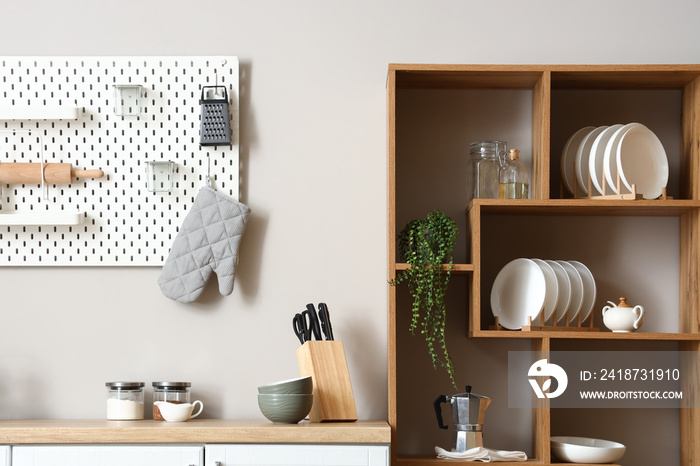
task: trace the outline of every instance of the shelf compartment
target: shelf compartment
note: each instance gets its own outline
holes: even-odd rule
[[[471,229],[471,260],[475,268],[472,278],[469,326],[469,335],[490,338],[532,338],[552,333],[559,338],[558,332],[489,332],[489,299],[487,286],[496,275],[498,264],[504,264],[517,257],[536,257],[554,259],[576,259],[586,263],[590,260],[599,268],[594,273],[597,283],[602,273],[603,293],[599,282],[595,312],[598,317],[605,300],[628,295],[636,289],[642,297],[634,299],[660,312],[668,305],[684,310],[670,320],[656,319],[656,328],[647,323],[647,327],[622,339],[683,339],[696,340],[700,330],[697,313],[699,297],[694,281],[698,271],[698,250],[693,239],[700,233],[700,202],[696,200],[650,200],[628,201],[600,200],[479,200],[472,201],[468,211]],[[677,295],[666,286],[658,296],[643,284],[641,268],[629,264],[643,265],[645,270],[652,271],[659,266],[678,270],[680,286]],[[607,260],[609,254],[618,253],[644,241],[656,246],[651,249],[643,245],[643,254],[635,254],[633,262]],[[522,244],[502,250],[503,233],[506,228],[519,233]],[[568,338],[615,338],[601,326],[600,336],[567,332]],[[585,247],[580,242],[581,236],[575,236],[581,227],[590,230],[583,236],[592,247]],[[672,234],[673,240],[663,240],[668,236],[658,236]],[[540,233],[549,241],[539,241]],[[653,281],[651,288],[662,286]],[[612,227],[612,237],[607,230]]]

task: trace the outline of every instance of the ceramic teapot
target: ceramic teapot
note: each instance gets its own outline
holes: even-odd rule
[[[633,307],[627,303],[625,297],[621,297],[619,304],[615,305],[613,302],[609,301],[610,306],[605,306],[602,310],[604,324],[615,333],[630,333],[640,328],[643,323],[643,317],[645,312],[641,305],[638,305]]]

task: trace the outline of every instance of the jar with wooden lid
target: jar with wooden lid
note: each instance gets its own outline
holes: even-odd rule
[[[178,404],[190,402],[190,391],[191,383],[187,382],[153,382],[152,385],[154,390],[153,395],[153,420],[164,420],[158,406],[154,403],[164,401]]]

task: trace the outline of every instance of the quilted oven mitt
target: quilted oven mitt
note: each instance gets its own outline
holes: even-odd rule
[[[220,293],[225,296],[231,294],[234,286],[234,277],[239,245],[250,211],[249,207],[208,187],[203,187],[196,196],[193,206],[186,216],[173,244],[158,281],[160,288],[166,297],[184,303],[191,303],[199,297],[213,271],[217,275]]]

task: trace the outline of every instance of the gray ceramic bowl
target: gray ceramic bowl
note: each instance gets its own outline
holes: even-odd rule
[[[313,391],[313,384],[311,375],[298,378],[280,381],[258,387],[258,392],[262,394],[311,394]]]
[[[258,404],[262,413],[266,418],[274,423],[296,424],[307,416],[311,409],[313,401],[313,394],[258,394]]]

